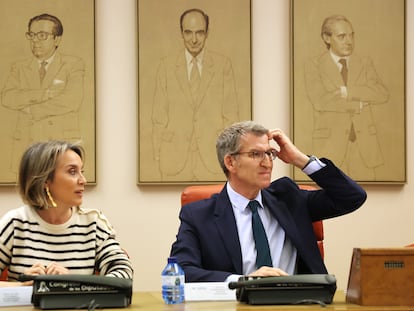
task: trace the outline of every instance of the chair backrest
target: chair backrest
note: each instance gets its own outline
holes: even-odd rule
[[[0,281],[7,281],[8,279],[8,270],[6,267],[2,272],[0,276]]]
[[[222,184],[214,184],[212,185],[196,185],[188,186],[182,191],[181,196],[181,204],[182,206],[189,203],[203,199],[209,198],[212,194],[219,193],[222,189],[224,185]],[[313,223],[313,227],[314,233],[316,237],[318,245],[322,258],[324,258],[324,238],[323,221],[317,221]],[[316,190],[316,188],[310,185],[299,185],[300,188],[309,191]]]

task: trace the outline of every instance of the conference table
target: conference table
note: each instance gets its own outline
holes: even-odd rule
[[[132,303],[128,308],[104,309],[103,310],[126,310],[130,311],[135,310],[162,311],[174,310],[179,311],[206,311],[215,310],[226,311],[241,310],[245,311],[249,310],[253,311],[266,310],[287,310],[291,311],[300,310],[334,310],[341,311],[345,310],[356,311],[374,310],[378,311],[409,310],[414,311],[414,306],[362,306],[345,302],[345,296],[343,291],[337,291],[335,295],[333,303],[323,307],[317,304],[313,305],[249,305],[235,301],[193,301],[175,305],[166,305],[163,301],[160,292],[134,292],[132,299]],[[32,306],[19,306],[15,307],[7,307],[3,309],[8,311],[17,310],[21,311],[38,310]],[[96,310],[102,310],[97,308]]]

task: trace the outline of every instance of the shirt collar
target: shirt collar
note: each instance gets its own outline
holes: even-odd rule
[[[39,60],[39,59],[37,60],[39,64],[39,67],[42,63],[42,62],[46,61],[47,63],[46,67],[48,67],[53,60],[56,54],[57,53],[53,53],[52,56],[47,59],[43,60]]]
[[[226,185],[227,192],[229,196],[232,206],[242,212],[246,209],[249,202],[251,201],[235,191],[231,186],[229,182],[227,182]],[[253,200],[259,201],[261,208],[262,206],[263,208],[261,191],[259,191],[258,195]]]
[[[185,56],[187,65],[190,65],[192,61],[193,57],[188,51],[189,50],[185,49]],[[204,56],[204,48],[196,57],[197,63],[200,64],[202,63]]]
[[[340,57],[332,52],[333,51],[329,50],[330,55],[333,60],[334,60],[335,64],[338,64],[339,60],[342,59],[346,59],[348,64],[349,59],[349,56],[345,57]]]

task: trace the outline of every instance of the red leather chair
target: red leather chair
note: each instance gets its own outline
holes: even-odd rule
[[[6,267],[2,272],[0,276],[0,281],[7,281],[8,279],[8,270]]]
[[[216,184],[212,185],[197,185],[189,186],[184,189],[181,194],[181,204],[182,206],[189,203],[203,199],[208,198],[214,193],[218,193],[223,189],[223,184]],[[322,258],[324,258],[324,238],[323,221],[317,221],[313,223],[314,233],[316,237],[318,245]],[[316,190],[316,188],[310,185],[301,185],[298,187],[309,191]]]

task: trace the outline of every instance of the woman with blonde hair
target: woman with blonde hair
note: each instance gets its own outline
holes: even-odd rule
[[[17,281],[21,274],[32,275],[55,274],[93,274],[97,272],[107,276],[132,279],[133,273],[131,262],[115,237],[115,231],[107,219],[99,210],[81,208],[86,181],[83,172],[84,150],[79,144],[62,141],[48,141],[33,144],[24,152],[20,164],[18,180],[18,189],[25,205],[7,212],[0,220],[0,270],[8,269],[8,281]]]

